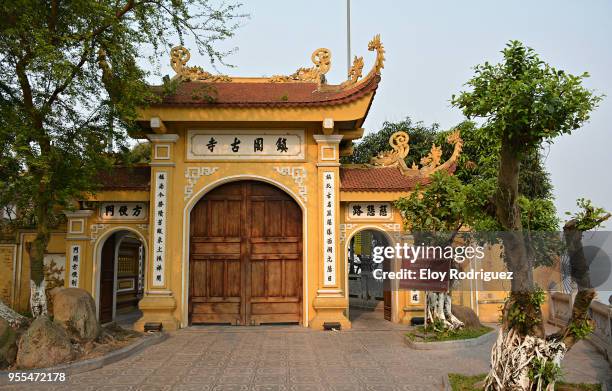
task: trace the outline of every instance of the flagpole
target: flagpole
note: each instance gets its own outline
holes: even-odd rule
[[[347,8],[346,6],[347,14],[347,77],[350,70],[351,64],[351,41],[350,20],[350,0],[346,0]]]

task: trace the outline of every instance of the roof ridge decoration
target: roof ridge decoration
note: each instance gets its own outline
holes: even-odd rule
[[[202,67],[196,66],[187,67],[186,65],[191,56],[189,50],[181,45],[171,48],[171,65],[179,78],[186,81],[197,81],[220,82],[230,82],[232,81],[231,77],[224,75],[215,75],[206,71]]]
[[[319,48],[312,53],[311,59],[315,66],[309,68],[301,67],[292,74],[287,76],[279,75],[272,76],[269,81],[274,83],[291,82],[311,82],[316,83],[320,86],[326,84],[325,75],[331,68],[331,51],[326,48]],[[380,38],[380,34],[376,34],[368,45],[368,51],[376,51],[376,57],[374,65],[366,77],[360,80],[364,65],[363,57],[359,56],[354,57],[353,63],[348,72],[348,80],[337,86],[328,86],[343,89],[354,86],[363,82],[376,75],[380,75],[381,71],[384,67],[385,55],[385,50]]]
[[[325,80],[325,74],[331,69],[331,51],[326,48],[319,48],[312,53],[311,58],[314,66],[309,68],[301,67],[292,74],[287,76],[279,75],[275,75],[270,78],[270,82],[289,82],[293,81],[312,82],[320,84]]]
[[[405,132],[399,131],[392,134],[389,140],[392,150],[379,153],[377,156],[372,158],[370,162],[371,166],[392,167],[398,167],[403,175],[411,177],[415,176],[422,177],[429,177],[435,172],[443,170],[449,170],[457,161],[462,149],[463,141],[460,136],[460,131],[456,129],[448,135],[446,139],[447,143],[454,145],[453,153],[449,159],[441,164],[442,149],[439,145],[433,144],[429,153],[420,160],[421,167],[413,163],[412,167],[408,167],[404,161],[409,151],[409,135]]]

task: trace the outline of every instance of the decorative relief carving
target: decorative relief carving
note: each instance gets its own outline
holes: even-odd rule
[[[398,223],[388,223],[382,225],[389,231],[399,232],[401,229],[401,225]]]
[[[287,166],[283,167],[274,167],[274,170],[278,172],[281,176],[290,176],[294,181],[298,187],[298,193],[301,198],[305,201],[307,201],[307,191],[306,182],[307,172],[305,168],[301,167],[294,167]]]
[[[343,244],[346,242],[347,233],[351,232],[357,225],[358,224],[352,224],[348,223],[350,224],[340,224],[340,243]]]
[[[187,184],[184,191],[184,200],[186,201],[190,199],[193,194],[193,188],[198,181],[202,176],[209,176],[215,173],[220,167],[188,167],[185,171],[185,177],[187,180]]]
[[[227,82],[231,82],[232,80],[228,75],[214,75],[198,66],[187,67],[186,65],[190,58],[190,54],[189,50],[182,46],[177,46],[171,49],[171,66],[179,77],[184,80],[189,81]]]
[[[288,82],[295,81],[312,82],[320,84],[324,82],[324,75],[331,69],[331,51],[326,48],[320,48],[312,52],[311,59],[314,64],[314,67],[306,68],[300,68],[295,72],[289,76],[275,75],[270,78],[270,82]]]
[[[110,228],[110,224],[105,224],[99,223],[97,224],[92,224],[90,227],[90,238],[92,243],[94,243],[97,239],[101,233],[102,233],[109,228]]]

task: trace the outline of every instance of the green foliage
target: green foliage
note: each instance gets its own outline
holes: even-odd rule
[[[561,379],[563,374],[560,366],[549,360],[545,360],[538,357],[533,359],[529,368],[529,373],[528,375],[532,382],[536,383],[541,381],[544,387],[543,388],[549,384],[554,383],[558,380]]]
[[[453,330],[446,328],[441,320],[436,320],[440,324],[428,325],[427,327],[419,326],[416,328],[416,332],[410,332],[406,334],[407,337],[414,341],[414,340],[426,342],[436,342],[458,340],[463,340],[477,338],[492,331],[492,328],[485,326],[474,328],[462,328],[457,330]]]
[[[580,210],[572,215],[570,212],[566,212],[566,215],[570,215],[574,223],[574,228],[581,231],[586,231],[594,229],[598,227],[610,217],[610,214],[603,208],[594,206],[591,200],[581,198],[577,200],[577,205]]]
[[[448,375],[450,384],[453,391],[482,391],[482,387],[479,388],[475,386],[486,378],[486,374],[476,375],[466,375],[449,373]],[[555,384],[555,390],[559,389],[560,390],[591,391],[601,391],[601,384],[575,383],[568,383],[561,381],[557,381]]]
[[[521,334],[526,335],[542,321],[540,311],[535,309],[539,309],[544,302],[546,298],[545,292],[541,288],[536,286],[535,290],[532,292],[527,292],[513,293],[510,299],[510,304],[506,315],[510,327],[518,330]]]
[[[485,63],[475,67],[475,76],[466,83],[472,89],[452,97],[452,103],[461,109],[468,118],[486,118],[486,127],[497,140],[513,140],[513,145],[519,147],[514,152],[517,156],[537,150],[543,142],[550,142],[559,135],[571,133],[589,119],[590,113],[600,101],[601,97],[582,86],[583,80],[589,76],[586,72],[578,77],[552,67],[541,60],[532,48],[525,47],[520,41],[510,41],[502,52],[504,59],[500,64]]]
[[[39,2],[27,0],[3,1],[0,6],[3,21],[0,25],[0,207],[15,204],[19,212],[16,224],[36,226],[37,232],[32,254],[32,277],[38,284],[42,279],[42,257],[49,239],[49,229],[58,219],[60,210],[73,207],[73,200],[97,189],[96,176],[101,169],[108,168],[117,158],[110,150],[125,147],[126,133],[136,128],[137,108],[156,100],[145,81],[147,72],[138,65],[148,60],[167,58],[167,48],[183,41],[188,35],[202,55],[207,55],[212,63],[221,62],[228,52],[221,52],[214,48],[219,41],[232,37],[243,15],[237,13],[240,4],[222,3],[217,6],[206,0],[163,0],[152,2],[90,0]],[[165,79],[163,93],[172,93],[177,83]],[[169,42],[175,32],[180,42]]]
[[[115,165],[130,166],[140,164],[145,164],[150,163],[151,159],[151,144],[147,142],[136,144],[130,148],[124,147],[122,146],[119,153],[116,154],[116,159],[114,162]]]
[[[424,125],[422,122],[413,122],[408,116],[403,120],[396,123],[385,121],[379,131],[365,135],[360,142],[354,145],[353,155],[341,158],[341,163],[346,164],[360,164],[369,163],[371,158],[382,152],[390,150],[389,139],[392,134],[398,131],[403,131],[409,134],[410,151],[405,161],[409,167],[414,163],[419,163],[420,159],[428,153],[432,144],[437,141],[439,126],[435,123],[429,126]]]
[[[581,320],[577,320],[573,321],[568,325],[568,329],[569,333],[579,340],[587,337],[594,331],[594,327],[592,323],[587,319],[583,319]]]
[[[445,172],[437,172],[432,175],[431,183],[424,187],[419,187],[407,197],[399,198],[393,205],[401,211],[406,230],[435,232],[454,231],[460,228],[464,221],[466,204],[464,186],[458,178]]]

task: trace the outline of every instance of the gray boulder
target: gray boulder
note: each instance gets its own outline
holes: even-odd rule
[[[17,340],[15,331],[11,328],[8,322],[2,318],[0,318],[0,368],[5,368],[11,366],[15,362],[17,351],[16,338]]]
[[[74,359],[74,353],[69,336],[65,330],[60,326],[51,321],[47,316],[41,316],[34,320],[28,329],[21,337],[18,346],[16,362],[18,368],[22,369],[50,367],[68,362]]]
[[[476,314],[471,308],[459,305],[453,304],[451,308],[452,314],[456,317],[462,322],[463,322],[466,328],[478,328],[483,327],[479,320],[478,316]]]
[[[94,340],[99,336],[101,328],[97,319],[95,303],[91,295],[85,290],[78,288],[65,288],[55,292],[53,296],[53,310],[54,322],[60,325],[70,333],[74,337],[82,342],[88,342]]]

